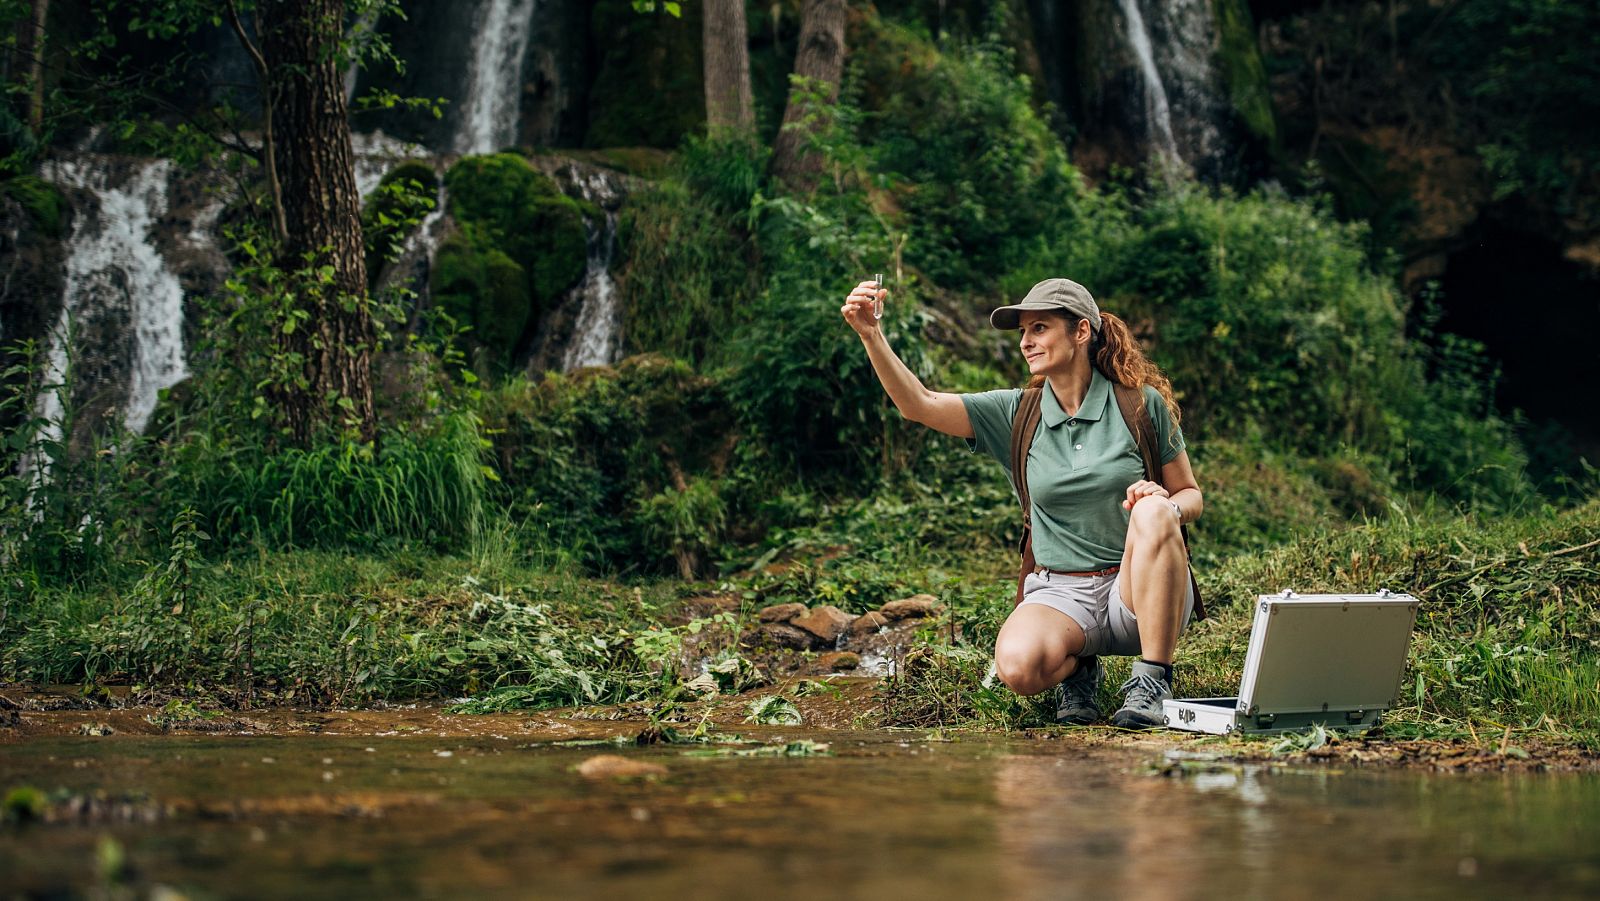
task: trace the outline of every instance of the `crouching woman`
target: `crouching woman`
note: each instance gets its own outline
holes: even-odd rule
[[[1201,515],[1204,506],[1179,427],[1180,413],[1168,379],[1141,351],[1123,320],[1101,311],[1088,291],[1076,282],[1059,277],[1036,284],[1022,302],[992,311],[991,325],[1016,332],[1037,396],[1037,420],[1021,474],[1012,472],[1013,431],[1020,409],[1027,418],[1033,400],[1018,388],[960,395],[928,390],[889,347],[871,308],[888,293],[869,281],[859,284],[840,311],[863,342],[875,373],[902,416],[961,439],[999,461],[1026,504],[1034,564],[1021,577],[1018,603],[998,635],[994,657],[999,677],[1016,692],[1029,696],[1060,685],[1056,719],[1081,726],[1101,720],[1098,698],[1103,654],[1138,656],[1129,679],[1121,686],[1122,706],[1111,715],[1113,725],[1136,729],[1164,725],[1163,700],[1171,697],[1175,644],[1198,605],[1181,528]],[[1149,424],[1150,473],[1133,430],[1144,415]]]

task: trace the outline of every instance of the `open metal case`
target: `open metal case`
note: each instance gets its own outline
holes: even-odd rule
[[[1383,590],[1376,594],[1297,595],[1291,591],[1258,597],[1244,670],[1238,697],[1168,700],[1163,703],[1168,727],[1215,734],[1237,733],[1268,734],[1300,730],[1313,726],[1364,731],[1377,723],[1381,713],[1396,703],[1418,605],[1416,598]]]

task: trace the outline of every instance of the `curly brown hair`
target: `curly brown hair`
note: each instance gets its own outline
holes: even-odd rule
[[[1155,388],[1167,406],[1174,436],[1178,433],[1181,420],[1181,411],[1168,378],[1162,370],[1144,354],[1126,322],[1116,315],[1101,311],[1102,327],[1091,336],[1090,351],[1094,366],[1109,380],[1126,386],[1142,388],[1147,385]],[[1079,318],[1065,313],[1050,313],[1067,322],[1069,328],[1075,328]],[[1033,388],[1044,384],[1046,378],[1041,375],[1031,378],[1026,387]]]

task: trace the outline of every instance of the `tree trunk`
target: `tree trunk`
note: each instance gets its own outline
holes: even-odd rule
[[[275,138],[272,153],[281,185],[283,214],[288,236],[280,252],[279,266],[288,273],[293,309],[279,336],[280,350],[288,355],[301,377],[276,387],[279,410],[296,441],[304,445],[324,426],[340,427],[370,441],[375,435],[371,366],[375,330],[366,289],[365,259],[346,98],[338,49],[343,36],[344,0],[261,0],[261,47],[270,71],[267,88],[273,101]]]
[[[43,127],[45,39],[50,0],[31,0],[28,18],[17,27],[15,48],[12,55],[17,64],[15,68],[27,72],[28,97],[25,113],[25,120],[35,139],[39,138]],[[13,77],[9,71],[7,77]]]
[[[708,132],[714,134],[724,131],[750,132],[754,122],[745,7],[743,0],[705,0],[703,11],[703,68]]]
[[[845,42],[846,0],[805,0],[793,76],[802,80],[792,87],[772,161],[773,174],[793,191],[811,190],[821,167],[821,159],[808,149],[811,134],[822,125],[817,117],[825,111],[813,108],[815,99],[832,104],[837,98],[846,50]]]

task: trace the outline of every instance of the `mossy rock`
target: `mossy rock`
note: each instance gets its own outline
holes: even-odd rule
[[[537,314],[548,310],[555,299],[578,282],[586,269],[587,247],[583,205],[563,195],[554,180],[532,168],[524,158],[514,152],[464,158],[449,170],[445,179],[455,220],[472,226],[484,245],[501,251],[526,271]]]
[[[514,349],[528,322],[531,310],[531,300],[528,277],[524,268],[504,253],[491,249],[483,255],[483,271],[486,290],[480,299],[477,312],[478,331],[480,338],[486,345],[508,352]]]
[[[385,261],[395,257],[403,243],[432,209],[438,190],[439,178],[430,164],[414,160],[403,162],[385,174],[363,210],[362,221],[369,286],[376,283]]]
[[[1213,0],[1214,17],[1219,36],[1218,59],[1230,102],[1239,119],[1250,133],[1270,147],[1274,156],[1278,155],[1280,147],[1269,82],[1261,56],[1249,7],[1245,0]]]
[[[0,183],[0,191],[20,204],[43,234],[52,238],[58,238],[62,236],[66,206],[66,201],[60,190],[48,182],[33,176],[21,175]]]
[[[432,296],[434,304],[470,329],[463,338],[464,348],[484,375],[500,371],[510,366],[512,354],[527,325],[533,307],[527,274],[524,268],[500,250],[486,246],[469,226],[446,240],[437,251],[432,271]]]

